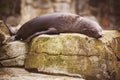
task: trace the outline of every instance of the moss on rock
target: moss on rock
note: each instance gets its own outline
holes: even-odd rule
[[[113,78],[113,80],[119,80],[120,78],[118,75],[120,74],[120,67],[118,67],[117,55],[119,58],[120,49],[119,45],[120,41],[120,33],[116,31],[104,31],[103,33],[103,37],[97,40],[98,39],[91,38],[81,34],[69,34],[51,35],[41,35],[33,39],[32,43],[31,44],[29,53],[26,58],[25,67],[26,69],[30,69],[35,68],[39,71],[51,73],[75,74],[79,74],[84,76],[90,80],[95,79],[95,80],[102,79],[106,79]]]

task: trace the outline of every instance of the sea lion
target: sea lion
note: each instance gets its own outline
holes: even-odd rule
[[[8,39],[8,41],[21,40],[26,40],[27,38],[31,38],[30,39],[41,34],[52,34],[67,33],[79,33],[84,34],[88,36],[96,38],[100,38],[102,35],[102,29],[100,25],[96,22],[86,18],[80,16],[75,14],[69,13],[48,13],[50,14],[45,14],[41,16],[35,18],[27,22],[21,26],[21,27],[15,35]]]

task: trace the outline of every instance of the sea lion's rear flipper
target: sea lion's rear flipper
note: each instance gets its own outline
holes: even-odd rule
[[[39,35],[44,34],[58,34],[58,33],[57,29],[53,28],[49,28],[49,29],[44,31],[38,32],[37,32],[29,37],[28,37],[26,41],[29,42],[33,39],[31,38],[33,38]]]
[[[7,42],[11,42],[16,40],[16,35],[10,37],[5,41]]]

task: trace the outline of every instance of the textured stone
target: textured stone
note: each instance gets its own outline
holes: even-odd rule
[[[9,30],[5,24],[1,19],[0,22],[0,33],[2,33],[6,35],[10,35],[9,32]]]
[[[118,60],[120,57],[120,45],[119,47],[120,39],[120,33],[116,31],[103,31],[103,37],[98,40],[93,38],[91,38],[81,34],[69,34],[51,35],[52,36],[46,35],[42,35],[35,38],[33,40],[31,44],[29,53],[26,58],[25,67],[27,69],[35,69],[40,72],[54,73],[56,74],[60,73],[61,74],[74,74],[72,75],[76,74],[84,76],[86,79],[93,80],[105,80],[109,79],[114,80],[119,80],[120,78],[119,76],[120,72],[120,65]]]
[[[81,78],[76,78],[65,76],[60,76],[48,75],[42,74],[38,73],[40,74],[35,73],[31,73],[26,71],[25,69],[19,68],[0,68],[0,80],[85,80]]]
[[[37,16],[39,16],[43,14],[48,13],[54,12],[54,10],[52,6],[52,4],[50,0],[21,0],[21,22],[19,23],[23,24],[29,20],[36,17]]]
[[[67,3],[54,3],[53,5],[55,12],[70,12],[70,5]]]
[[[60,2],[58,3],[63,2],[70,3],[72,1],[70,0],[52,0],[55,2]]]
[[[0,46],[2,46],[5,41],[10,35],[9,30],[2,20],[0,20]]]
[[[26,56],[27,50],[28,48],[26,43],[18,41],[14,41],[14,42],[7,43],[7,44],[0,48],[0,64],[3,66],[23,66],[24,64],[25,54]]]

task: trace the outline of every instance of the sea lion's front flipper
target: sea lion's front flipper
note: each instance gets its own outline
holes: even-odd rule
[[[33,39],[31,38],[33,38],[39,35],[44,34],[58,34],[58,33],[57,29],[53,28],[49,28],[49,29],[44,31],[38,32],[37,32],[29,37],[28,37],[26,41],[29,42]]]

